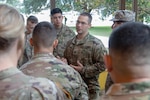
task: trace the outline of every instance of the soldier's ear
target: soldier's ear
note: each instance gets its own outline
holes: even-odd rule
[[[34,39],[30,38],[30,45],[33,46],[33,40]]]
[[[53,43],[53,48],[57,48],[56,47],[58,43],[58,39],[55,39]]]
[[[92,24],[90,24],[92,23],[88,24],[89,28],[91,28]]]
[[[104,55],[104,60],[107,71],[110,72],[113,70],[112,65],[112,60],[110,55]]]

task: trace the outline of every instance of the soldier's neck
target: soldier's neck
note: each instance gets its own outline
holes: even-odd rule
[[[38,53],[52,53],[53,55],[53,48],[51,47],[49,48],[37,48],[39,49],[35,48],[34,49],[34,55]]]

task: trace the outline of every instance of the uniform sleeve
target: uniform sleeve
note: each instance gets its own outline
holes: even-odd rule
[[[72,39],[68,41],[66,45],[66,47],[64,51],[64,58],[68,59],[67,58],[68,50],[68,48],[71,43]],[[69,60],[67,60],[67,61],[68,61]],[[69,64],[68,63],[68,65],[69,65]]]
[[[87,78],[91,78],[95,76],[95,75],[99,75],[99,73],[103,72],[105,69],[104,58],[103,60],[104,54],[106,54],[107,51],[106,50],[103,44],[102,43],[101,41],[98,45],[96,42],[93,46],[92,53],[92,59],[93,65],[85,65],[85,66],[82,71],[81,74],[82,75],[86,77]]]
[[[112,84],[114,83],[111,78],[109,73],[107,76],[105,87],[105,92],[107,92],[107,91]]]
[[[76,99],[79,100],[89,100],[89,94],[87,85],[85,83],[81,77],[79,77],[81,83],[79,84],[81,85],[79,91],[78,89],[79,93],[79,94]]]
[[[70,72],[75,73],[71,75],[73,75],[72,78],[74,80],[70,80],[70,84],[74,87],[72,87],[73,91],[70,91],[72,95],[73,99],[74,100],[89,100],[88,86],[86,85],[79,73],[75,70],[71,68],[69,68],[73,70]]]

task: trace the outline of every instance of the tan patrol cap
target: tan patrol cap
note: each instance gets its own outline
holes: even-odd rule
[[[109,21],[125,21],[126,22],[131,21],[135,21],[135,13],[129,10],[117,10],[114,14],[114,18],[113,18]]]

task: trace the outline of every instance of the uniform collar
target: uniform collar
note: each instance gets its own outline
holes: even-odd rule
[[[58,36],[65,32],[66,28],[66,27],[63,23],[61,27],[62,28],[56,29],[59,30],[57,33]]]
[[[37,53],[33,56],[32,60],[33,59],[41,57],[53,57],[55,56],[51,53]]]
[[[13,68],[10,68],[0,71],[0,80],[4,79],[10,76],[12,76],[17,73],[21,73],[22,72],[15,67],[11,67]]]
[[[83,39],[79,40],[78,41],[77,36],[73,38],[73,39],[72,43],[78,45],[84,44],[87,40],[89,37],[89,32]]]
[[[132,83],[128,83],[118,84],[114,84],[111,86],[106,94],[107,95],[121,95],[132,94],[144,92],[150,92],[150,81],[148,81],[146,82]]]

